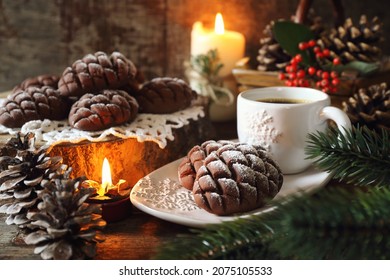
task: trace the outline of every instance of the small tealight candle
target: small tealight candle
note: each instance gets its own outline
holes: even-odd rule
[[[102,215],[103,219],[107,222],[112,222],[120,220],[128,216],[131,209],[131,205],[129,196],[130,192],[130,186],[120,188],[127,181],[120,179],[116,185],[112,184],[111,171],[110,166],[107,158],[104,158],[102,168],[102,183],[92,180],[85,180],[81,187],[94,188],[96,192],[96,195],[89,198],[88,201],[90,203],[100,203],[102,207]]]

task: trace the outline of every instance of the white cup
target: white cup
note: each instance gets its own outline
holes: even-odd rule
[[[294,87],[265,87],[248,90],[240,93],[237,100],[237,128],[239,141],[251,144],[257,144],[262,146],[269,151],[274,160],[279,164],[284,174],[292,174],[301,172],[308,168],[313,162],[306,159],[305,148],[307,144],[307,135],[317,131],[324,132],[327,127],[327,119],[333,120],[342,132],[351,128],[351,123],[348,117],[341,109],[330,106],[330,99],[328,95],[318,90],[312,88]],[[303,103],[275,103],[270,101],[277,99],[282,101],[293,100]]]

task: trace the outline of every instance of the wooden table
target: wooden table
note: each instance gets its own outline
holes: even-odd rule
[[[121,221],[108,224],[104,231],[106,239],[105,241],[97,245],[97,252],[96,259],[112,260],[125,259],[133,260],[136,259],[153,259],[157,249],[163,242],[174,240],[178,234],[182,234],[189,233],[189,228],[187,227],[164,221],[142,212],[134,207],[129,217]],[[6,215],[0,213],[0,259],[26,260],[35,259],[41,259],[40,256],[33,253],[35,247],[24,244],[23,240],[18,228],[13,225],[6,225],[5,222]],[[214,125],[218,139],[235,139],[237,138],[235,121],[223,123],[215,123]]]
[[[108,224],[104,231],[106,239],[105,241],[97,245],[97,254],[95,259],[114,260],[119,260],[126,259],[133,260],[138,259],[143,260],[148,259],[152,259],[158,246],[162,244],[162,242],[172,240],[178,234],[188,233],[188,228],[183,226],[164,221],[144,213],[134,207],[129,217],[121,221]],[[7,225],[4,223],[5,215],[0,215],[0,259],[19,260],[41,259],[40,256],[33,253],[34,247],[24,244],[16,226],[12,225]]]

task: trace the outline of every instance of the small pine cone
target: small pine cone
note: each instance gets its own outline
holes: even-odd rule
[[[71,104],[70,100],[61,96],[58,90],[48,86],[44,86],[42,87],[28,87],[27,89],[10,94],[0,110],[0,124],[12,128],[17,128],[23,126],[26,122],[34,120],[41,120],[45,119],[58,120],[67,119]]]
[[[390,130],[390,90],[385,82],[381,84],[373,85],[367,88],[360,88],[357,93],[350,97],[347,101],[342,103],[343,109],[347,114],[353,124],[355,125],[359,124],[361,126],[365,125],[371,129],[375,129],[379,132],[381,129]]]
[[[35,227],[34,231],[27,235],[24,240],[27,244],[36,246],[34,253],[39,254],[42,259],[92,259],[96,254],[96,244],[105,240],[101,230],[106,226],[106,222],[102,219],[101,212],[101,206],[98,204],[89,204],[85,202],[92,194],[94,190],[91,188],[79,188],[81,179],[77,178],[72,180],[68,178],[63,178],[44,182],[44,189],[39,195],[40,202],[38,206],[39,211],[32,211],[28,213],[28,218],[32,221],[31,224]]]
[[[134,81],[136,76],[137,70],[134,64],[122,54],[119,52],[114,52],[109,56],[105,53],[100,51],[93,54],[88,54],[81,59],[74,62],[71,67],[66,68],[63,73],[58,84],[61,95],[68,96],[80,97],[86,93],[93,93],[105,89],[118,89]]]
[[[29,87],[39,87],[48,86],[53,88],[57,90],[58,86],[59,77],[55,75],[43,74],[44,75],[35,76],[37,77],[28,78],[21,82],[19,85],[15,86],[12,92],[17,92],[23,90],[25,90]]]
[[[194,185],[193,192],[195,201],[198,206],[211,213],[218,215],[229,215],[242,212],[250,211],[264,206],[266,202],[274,198],[281,188],[283,183],[283,176],[278,164],[271,159],[264,149],[259,146],[253,146],[241,143],[237,143],[233,145],[226,145],[211,153],[204,161],[204,165],[199,168]]]
[[[177,78],[163,77],[155,78],[144,84],[141,90],[135,95],[140,107],[140,112],[144,113],[163,114],[167,114],[182,110],[190,106],[193,100],[195,100],[197,95],[185,81]]]
[[[14,143],[20,143],[16,149],[16,153],[15,157],[5,156],[0,158],[0,164],[2,167],[0,174],[0,201],[5,201],[0,208],[0,213],[4,213],[8,215],[6,222],[8,224],[15,224],[22,228],[27,227],[30,220],[26,217],[28,210],[36,208],[38,201],[38,194],[43,188],[40,182],[54,177],[63,173],[66,166],[62,164],[62,157],[51,157],[48,155],[49,151],[47,147],[35,148],[34,143],[34,134],[29,134],[22,138],[18,133],[18,139],[11,142]]]
[[[180,184],[187,189],[192,191],[194,182],[196,177],[196,173],[201,166],[202,166],[205,159],[210,153],[216,150],[224,145],[232,144],[235,142],[220,140],[221,141],[208,140],[199,145],[194,146],[187,154],[180,163],[178,169],[178,176]]]
[[[124,91],[118,90],[104,90],[96,94],[85,94],[77,101],[73,105],[70,111],[68,120],[70,125],[75,128],[88,131],[96,131],[105,129],[114,126],[123,124],[134,120],[138,112],[138,104],[134,97],[131,96]]]

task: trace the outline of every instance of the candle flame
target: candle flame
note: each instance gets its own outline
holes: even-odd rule
[[[108,161],[107,158],[104,158],[102,168],[102,185],[112,185],[112,181],[111,174],[110,166]]]
[[[215,33],[220,35],[224,34],[224,23],[223,18],[221,13],[217,13],[215,20]]]

